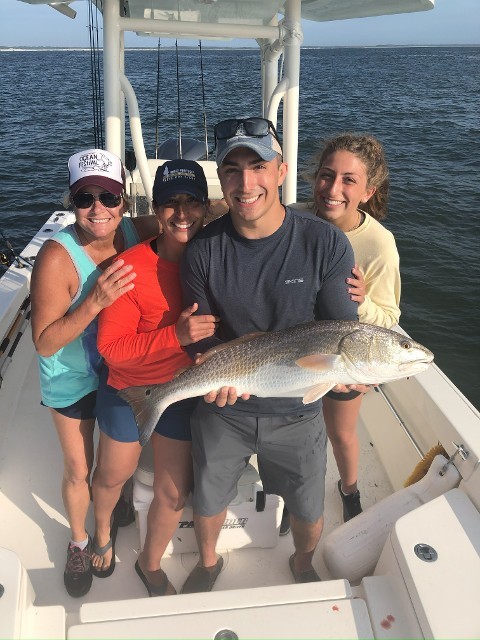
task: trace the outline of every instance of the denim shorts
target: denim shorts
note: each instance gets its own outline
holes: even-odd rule
[[[327,442],[325,425],[322,412],[308,412],[292,415],[257,416],[233,415],[219,412],[201,400],[192,416],[192,452],[194,472],[194,484],[193,505],[195,512],[203,516],[212,516],[222,512],[236,496],[238,481],[246,466],[251,455],[257,454],[259,472],[265,492],[282,496],[290,513],[306,522],[315,522],[323,515],[325,483]]]
[[[107,384],[108,372],[107,368],[103,367],[100,373],[100,380],[95,411],[100,430],[114,440],[122,442],[133,442],[138,441],[139,435],[134,416],[129,404],[119,396],[116,389]],[[198,402],[198,398],[190,398],[170,405],[162,415],[155,428],[155,432],[166,437],[178,440],[191,441],[190,417]]]

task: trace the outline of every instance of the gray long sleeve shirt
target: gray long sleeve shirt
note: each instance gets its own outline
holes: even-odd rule
[[[333,225],[305,212],[286,207],[286,215],[281,227],[271,235],[265,238],[250,240],[237,233],[228,214],[210,223],[187,245],[181,264],[181,275],[185,306],[198,302],[198,313],[218,315],[221,320],[216,336],[191,345],[186,349],[191,355],[204,351],[219,343],[253,332],[279,330],[308,321],[333,319],[356,320],[358,304],[349,299],[345,279],[350,277],[354,261],[353,251],[347,237]],[[300,398],[260,398],[252,396],[248,401],[238,400],[236,404],[221,409],[213,405],[212,410],[245,415],[270,415],[304,413],[307,409]],[[308,411],[318,411],[322,401],[308,405]]]

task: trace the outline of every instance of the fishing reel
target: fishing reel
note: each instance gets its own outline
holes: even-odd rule
[[[4,250],[0,251],[0,265],[3,267],[8,268],[13,264],[16,262],[16,257],[14,253],[14,252],[9,249]]]
[[[7,269],[14,264],[16,268],[21,269],[26,268],[24,267],[32,268],[33,266],[32,258],[24,258],[17,255],[12,249],[8,248],[0,251],[0,267]]]
[[[0,249],[0,265],[7,269],[14,264],[19,269],[26,267],[32,268],[34,258],[24,258],[18,255],[15,251],[11,243],[0,228],[0,239],[5,243],[5,248]]]

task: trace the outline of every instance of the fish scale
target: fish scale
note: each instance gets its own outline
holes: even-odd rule
[[[391,330],[357,322],[356,321],[313,321],[278,331],[247,335],[223,344],[203,354],[200,363],[183,371],[169,382],[163,384],[125,388],[118,393],[129,403],[134,413],[142,446],[147,442],[161,415],[170,404],[191,397],[202,396],[226,386],[236,388],[238,395],[246,393],[260,397],[299,397],[306,405],[321,397],[337,384],[375,384],[407,377],[423,371],[433,359],[433,353],[404,335]]]

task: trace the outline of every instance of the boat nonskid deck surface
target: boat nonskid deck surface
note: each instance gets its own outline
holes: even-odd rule
[[[117,562],[114,574],[106,580],[94,579],[90,592],[84,598],[76,599],[69,597],[63,586],[63,575],[69,531],[61,498],[62,456],[49,411],[40,402],[36,360],[32,358],[21,389],[17,389],[18,399],[9,427],[2,435],[0,510],[3,522],[9,525],[2,527],[1,546],[14,551],[27,571],[36,595],[34,603],[37,607],[60,605],[66,609],[67,625],[76,620],[82,604],[141,599],[146,597],[145,588],[133,570],[140,548],[139,530],[135,523],[119,530],[116,547]],[[290,585],[294,582],[287,561],[293,550],[293,542],[290,534],[278,538],[278,545],[270,549],[240,549],[224,553],[225,567],[217,581],[215,591],[256,588],[277,585]],[[362,499],[365,506],[369,506],[391,492],[391,486],[381,467],[375,460],[374,451],[366,435],[362,434],[362,458],[365,464],[361,474]],[[341,523],[341,505],[336,486],[338,476],[333,456],[330,450],[326,491],[325,514],[325,534]],[[194,553],[182,553],[166,557],[162,565],[178,592],[199,557]],[[328,580],[329,576],[318,548],[313,563],[323,580]],[[91,535],[94,531],[92,508],[87,523]]]

